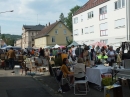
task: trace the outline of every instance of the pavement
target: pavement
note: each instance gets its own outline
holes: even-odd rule
[[[49,72],[44,72],[41,74],[36,75],[32,77],[33,76],[29,76],[12,74],[12,70],[6,70],[0,69],[0,97],[69,97],[82,97],[80,96],[75,96],[74,94],[74,90],[72,87],[71,90],[65,93],[58,93],[57,91],[59,88],[59,86],[56,80],[53,76],[50,76]],[[104,97],[104,93],[103,89],[102,91],[97,90],[97,89],[94,84],[90,83],[89,84],[90,90],[87,94],[87,97]],[[127,87],[122,87],[123,93],[123,97],[129,97],[130,93],[130,89]],[[110,93],[112,95],[112,92],[111,90]]]
[[[54,94],[51,90],[51,89],[41,83],[31,76],[20,75],[16,75],[12,73],[11,74],[12,70],[6,70],[0,69],[0,97],[58,97],[58,95],[54,95]]]

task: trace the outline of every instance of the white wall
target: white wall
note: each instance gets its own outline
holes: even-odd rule
[[[126,26],[123,28],[115,29],[115,20],[121,19],[124,18],[126,19],[126,3],[124,8],[121,8],[117,10],[115,10],[114,6],[114,2],[118,0],[111,0],[107,2],[98,6],[96,6],[96,7],[79,14],[75,16],[73,16],[73,21],[75,17],[78,17],[78,22],[77,24],[73,24],[73,36],[75,37],[73,37],[75,41],[79,41],[80,43],[83,42],[87,44],[88,44],[98,41],[100,42],[100,40],[108,39],[108,44],[114,42],[125,41],[127,39],[126,28],[128,26]],[[100,36],[100,24],[102,23],[106,23],[107,21],[108,29],[108,36]],[[99,20],[99,9],[104,6],[107,6],[107,19],[101,20]],[[82,36],[81,29],[83,28],[93,26],[94,24],[94,33],[84,34]],[[90,12],[93,11],[94,15],[94,17],[90,19],[88,19],[88,12]],[[74,36],[74,32],[77,28],[79,32],[79,35]],[[83,22],[81,22],[81,14],[83,18]],[[85,42],[85,41],[89,41],[90,42]],[[119,38],[117,39],[114,38]]]

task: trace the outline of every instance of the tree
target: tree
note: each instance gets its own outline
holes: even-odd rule
[[[75,12],[81,7],[77,5],[73,8],[69,10],[71,11],[69,12],[67,17],[65,19],[65,23],[68,28],[72,31],[72,17]]]
[[[73,41],[74,40],[66,40],[67,42],[67,46],[71,44]]]
[[[5,39],[5,35],[3,34],[1,34],[1,38],[4,39]]]
[[[59,20],[63,23],[65,23],[65,18],[63,13],[61,13],[59,17]]]

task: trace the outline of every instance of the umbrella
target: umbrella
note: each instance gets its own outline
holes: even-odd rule
[[[72,45],[76,46],[81,45],[74,41],[67,47],[71,47]]]
[[[102,46],[106,46],[106,44],[101,42],[97,42],[89,45],[99,46],[102,47]]]
[[[60,48],[65,48],[65,46],[60,46]]]

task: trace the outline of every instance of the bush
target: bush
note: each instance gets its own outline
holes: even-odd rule
[[[114,83],[115,81],[116,83],[116,78],[115,80],[114,78],[112,82],[112,78],[109,77],[107,78],[108,77],[102,79],[102,84],[105,86],[113,85]]]
[[[112,78],[103,78],[102,80],[102,84],[105,86],[107,86],[111,85],[112,81]]]

